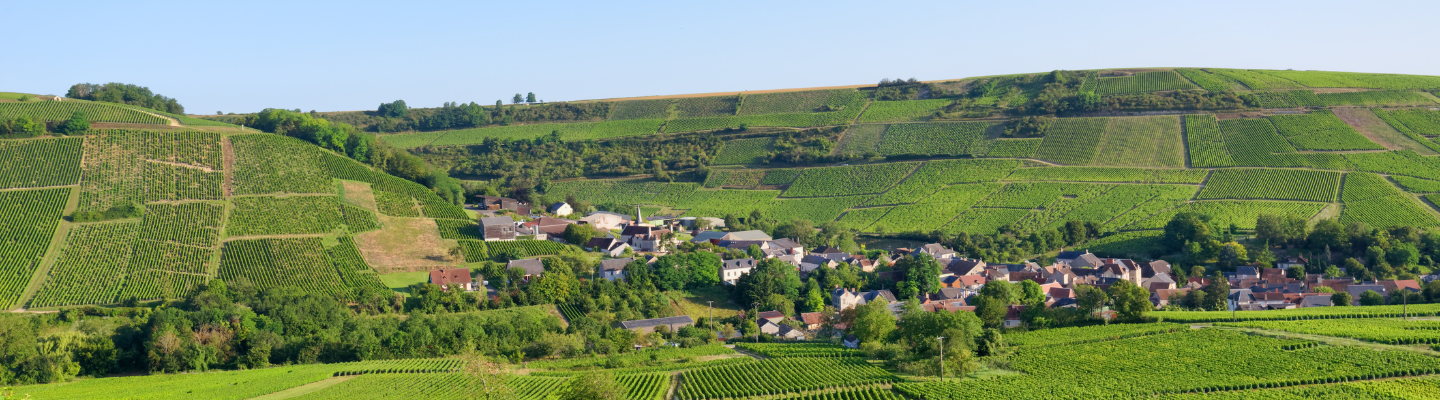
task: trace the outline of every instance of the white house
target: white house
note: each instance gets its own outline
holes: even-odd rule
[[[551,205],[548,210],[552,214],[562,216],[569,215],[574,212],[573,208],[567,203],[563,202],[559,202]]]

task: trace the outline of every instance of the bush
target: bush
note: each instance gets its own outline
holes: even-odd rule
[[[116,219],[139,218],[143,212],[143,208],[134,204],[124,204],[115,206],[105,211],[83,211],[77,212],[72,216],[73,222],[91,222],[112,220]]]

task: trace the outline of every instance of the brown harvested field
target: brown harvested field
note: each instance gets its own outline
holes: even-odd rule
[[[1411,150],[1423,155],[1436,155],[1436,152],[1421,144],[1405,136],[1385,122],[1367,108],[1335,108],[1331,111],[1343,121],[1374,142],[1390,150]]]
[[[342,200],[348,203],[373,211],[377,211],[376,201],[370,184],[356,181],[342,180]]]
[[[400,272],[423,271],[447,268],[460,264],[460,260],[455,260],[450,257],[448,250],[457,246],[454,240],[445,240],[440,237],[438,227],[433,220],[422,218],[398,218],[379,215],[383,228],[379,230],[356,235],[357,244],[366,262],[381,274]]]

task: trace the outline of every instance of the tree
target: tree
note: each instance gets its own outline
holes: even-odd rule
[[[817,312],[822,310],[825,306],[825,291],[822,290],[816,279],[812,277],[808,281],[806,288],[805,307],[808,312]]]
[[[522,95],[518,93],[516,93],[513,98],[512,101],[513,104],[518,104],[524,101],[524,99]]]
[[[57,127],[57,131],[66,135],[81,133],[88,130],[90,126],[90,123],[83,112],[77,111],[72,114],[71,118],[64,121],[61,125]]]
[[[1077,306],[1080,310],[1085,311],[1087,317],[1091,314],[1098,311],[1110,301],[1109,296],[1102,290],[1090,285],[1078,284],[1074,287],[1076,296]]]
[[[1317,286],[1311,289],[1315,293],[1328,293],[1332,294],[1336,292],[1333,288],[1326,286]]]
[[[377,109],[377,114],[382,117],[393,118],[397,118],[402,117],[408,113],[408,107],[403,100],[397,100],[390,103],[381,103]]]
[[[1229,309],[1230,286],[1227,279],[1218,272],[1210,278],[1211,284],[1203,289],[1206,293],[1205,298],[1206,303],[1204,309],[1212,311],[1224,311]]]
[[[1032,280],[1024,280],[1019,284],[1020,294],[1020,302],[1028,306],[1035,307],[1042,307],[1046,297],[1044,290],[1040,285]]]
[[[850,330],[861,342],[870,342],[884,340],[896,329],[896,319],[890,310],[888,302],[882,297],[877,297],[872,301],[856,307],[856,315]]]
[[[1111,286],[1108,293],[1112,300],[1114,309],[1120,319],[1130,321],[1143,321],[1144,313],[1154,309],[1154,305],[1150,301],[1150,293],[1144,289],[1127,280],[1120,280]]]
[[[1209,216],[1196,213],[1184,212],[1176,215],[1166,224],[1162,238],[1163,242],[1169,250],[1174,251],[1180,250],[1187,243],[1204,243],[1213,240],[1213,234],[1208,224]]]
[[[919,295],[938,292],[940,287],[939,277],[941,268],[938,262],[926,254],[920,253],[915,255],[903,257],[895,263],[895,269],[902,272],[905,277],[907,284],[903,290],[897,290],[897,294],[903,299],[914,298]]]
[[[528,103],[536,103],[536,97],[534,93],[532,92],[528,92],[525,98],[525,102]]]
[[[1272,267],[1276,259],[1273,253],[1270,249],[1270,241],[1265,241],[1262,246],[1255,247],[1247,251],[1248,255],[1252,261],[1259,264],[1263,267]]]
[[[1278,216],[1271,214],[1259,214],[1257,218],[1254,232],[1256,240],[1268,243],[1273,242],[1280,243],[1288,240],[1283,222]]]
[[[613,378],[609,373],[601,372],[593,372],[581,375],[572,379],[564,391],[559,397],[560,400],[617,400],[623,397],[624,390]]]
[[[1243,263],[1247,260],[1247,251],[1243,246],[1235,242],[1229,242],[1221,245],[1218,256],[1218,261],[1220,265],[1226,268],[1230,268]]]
[[[1349,235],[1344,225],[1335,219],[1325,219],[1316,223],[1308,236],[1307,240],[1311,248],[1317,250],[1324,248],[1339,248],[1345,245],[1349,242]]]
[[[580,246],[584,246],[588,243],[590,239],[598,234],[590,225],[571,224],[566,226],[562,236],[568,243]]]
[[[495,399],[508,399],[512,393],[507,383],[511,378],[502,364],[487,359],[481,352],[472,349],[467,349],[460,354],[461,372],[465,375],[467,388],[472,398]]]
[[[1336,292],[1331,297],[1332,305],[1337,306],[1351,306],[1353,301],[1351,295],[1346,292]]]
[[[1385,304],[1385,300],[1384,296],[1373,290],[1367,290],[1360,295],[1359,301],[1362,306],[1368,306],[1383,305]]]

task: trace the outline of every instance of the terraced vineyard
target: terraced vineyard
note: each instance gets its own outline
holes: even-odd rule
[[[1104,95],[1153,92],[1158,91],[1188,89],[1195,88],[1187,80],[1177,73],[1172,71],[1155,71],[1151,72],[1140,72],[1130,76],[1114,77],[1101,77],[1098,81],[1099,85],[1097,93]]]
[[[138,232],[138,223],[124,222],[79,225],[71,229],[66,240],[66,247],[56,265],[52,267],[43,287],[30,303],[31,307],[45,307],[84,304],[110,303],[115,301],[120,288],[125,279],[127,266]]]

